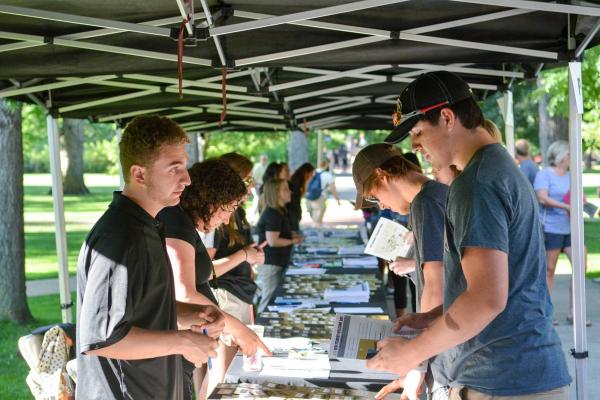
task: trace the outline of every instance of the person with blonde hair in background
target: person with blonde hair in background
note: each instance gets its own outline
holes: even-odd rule
[[[483,127],[490,135],[495,141],[497,143],[501,143],[502,141],[502,134],[499,129],[497,125],[491,120],[489,119],[485,119],[483,126]]]
[[[272,298],[277,288],[281,284],[286,269],[291,259],[292,245],[302,243],[302,237],[293,233],[286,205],[291,201],[291,192],[287,181],[282,179],[272,179],[264,182],[263,191],[265,206],[257,225],[257,229],[259,236],[259,242],[267,241],[267,245],[264,249],[265,255],[265,263],[257,267],[257,276],[256,281],[258,288],[254,300],[259,313],[265,309]]]

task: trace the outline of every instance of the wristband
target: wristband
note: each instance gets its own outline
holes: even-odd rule
[[[245,255],[245,260],[243,261],[247,262],[248,258],[248,254],[245,248],[241,249],[243,250]]]

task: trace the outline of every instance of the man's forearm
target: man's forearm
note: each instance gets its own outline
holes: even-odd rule
[[[178,354],[176,350],[177,337],[178,331],[158,331],[132,327],[126,336],[117,342],[104,348],[87,351],[86,354],[116,359],[131,360],[137,360],[165,356],[173,354]]]
[[[497,308],[491,307],[487,307],[484,302],[479,301],[479,296],[466,291],[456,299],[452,306],[433,323],[430,328],[425,331],[411,342],[410,348],[414,355],[415,359],[421,362],[464,342],[475,336],[485,328],[501,311]],[[441,309],[441,306],[431,311],[435,312]]]

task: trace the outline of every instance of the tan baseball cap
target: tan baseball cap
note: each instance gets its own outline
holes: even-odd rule
[[[402,155],[401,151],[392,144],[380,143],[365,146],[356,156],[352,168],[352,173],[357,192],[355,208],[359,209],[370,204],[363,205],[364,200],[363,195],[364,185],[369,176],[374,173],[375,169],[379,167],[391,158]]]

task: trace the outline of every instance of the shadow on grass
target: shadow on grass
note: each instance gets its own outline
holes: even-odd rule
[[[26,258],[26,276],[27,280],[53,278],[58,277],[55,237],[55,232],[30,232],[25,234]],[[67,232],[68,265],[70,274],[76,273],[76,264],[80,248],[90,229],[71,231]]]

